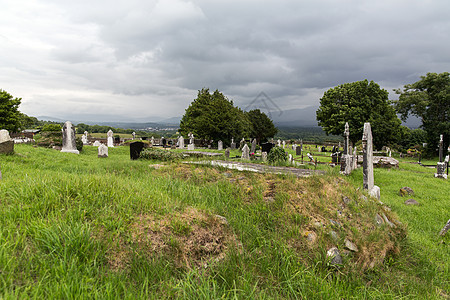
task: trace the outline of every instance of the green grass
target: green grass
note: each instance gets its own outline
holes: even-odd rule
[[[410,164],[402,164],[399,170],[375,169],[375,181],[381,188],[383,202],[393,209],[385,213],[391,218],[397,216],[408,229],[407,238],[403,240],[401,226],[394,230],[387,226],[373,227],[373,216],[383,208],[374,201],[364,202],[358,189],[362,184],[361,170],[356,170],[350,177],[342,179],[335,169],[329,168],[331,175],[299,179],[289,176],[263,175],[172,163],[160,169],[150,167],[158,161],[130,161],[128,147],[109,148],[109,158],[98,159],[96,147],[85,146],[80,155],[16,144],[14,155],[0,155],[0,166],[3,177],[0,183],[0,298],[68,298],[72,299],[115,298],[169,298],[214,299],[220,298],[389,299],[395,298],[440,299],[449,295],[449,238],[436,235],[448,219],[449,195],[449,182],[433,178],[433,170]],[[351,236],[360,249],[373,247],[371,255],[388,240],[401,245],[401,253],[392,253],[373,268],[363,268],[358,261],[364,259],[362,252],[344,257],[345,265],[340,268],[330,267],[325,252],[334,242],[342,250],[344,236]],[[405,206],[397,191],[404,186],[411,186],[416,193],[415,199],[423,205],[417,207]],[[338,220],[343,227],[314,228],[312,216]],[[347,219],[338,217],[336,210],[344,194],[354,201],[341,211],[352,216]],[[315,245],[307,244],[304,232],[313,230],[319,237]],[[228,246],[220,257],[214,254],[216,243]],[[328,234],[332,228],[339,236],[339,241],[333,241]],[[221,225],[214,215],[225,216],[228,225]],[[234,236],[236,243],[223,241]]]

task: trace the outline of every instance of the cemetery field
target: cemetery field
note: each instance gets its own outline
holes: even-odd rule
[[[434,178],[435,169],[425,168],[404,160],[398,169],[374,169],[376,183],[381,189],[381,204],[362,191],[362,169],[357,169],[348,177],[340,176],[336,167],[319,166],[329,174],[302,178],[285,175],[262,174],[174,162],[131,160],[127,146],[109,148],[109,158],[97,158],[97,147],[85,146],[79,155],[17,144],[13,155],[0,155],[0,298],[79,299],[108,298],[143,299],[185,298],[190,299],[244,298],[281,299],[450,299],[450,233],[444,236],[437,235],[450,217],[450,181]],[[406,186],[414,189],[414,195],[403,197],[399,195],[399,189]],[[334,247],[339,251],[340,262],[326,254]],[[410,206],[403,203],[411,197],[421,205]]]

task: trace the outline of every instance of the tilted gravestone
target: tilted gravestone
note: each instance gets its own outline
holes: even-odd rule
[[[111,130],[110,129],[107,133],[107,146],[110,147],[114,147],[113,142],[113,131]]]
[[[70,121],[66,121],[62,129],[62,137],[63,135],[62,142],[62,148],[61,152],[79,154],[79,152],[76,148],[75,128]]]
[[[253,139],[251,146],[251,153],[255,153],[256,149],[256,143],[257,145],[256,139]]]
[[[130,143],[130,158],[133,160],[135,160],[139,158],[142,151],[144,147],[144,143],[139,141],[135,141],[137,142]]]
[[[108,147],[106,145],[102,144],[98,147],[98,157],[101,158],[107,158],[108,156]]]
[[[373,143],[372,136],[371,127],[370,123],[364,123],[364,127],[362,140],[363,156],[363,188],[367,190],[371,196],[376,197],[379,201],[380,197],[380,191],[379,187],[374,185],[373,162]]]
[[[10,138],[9,133],[7,130],[3,129],[1,130],[0,131],[0,153],[10,153],[14,152],[14,141]]]
[[[243,148],[242,146],[242,152],[241,159],[245,160],[249,160],[250,159],[249,152],[250,150],[247,144],[244,144]]]

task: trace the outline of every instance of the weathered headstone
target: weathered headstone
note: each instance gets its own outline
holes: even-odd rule
[[[132,138],[135,139],[136,137],[136,133],[134,132],[132,132]]]
[[[349,149],[349,126],[347,121],[345,124],[344,134],[345,138],[344,143],[344,149],[343,154],[345,155],[350,154]]]
[[[151,138],[151,144],[154,145],[155,144],[155,140],[153,136]]]
[[[440,135],[439,152],[439,161],[437,164],[437,171],[434,176],[438,178],[442,178],[447,179],[447,175],[445,172],[447,164],[447,162],[444,162],[443,143],[443,135]]]
[[[107,146],[110,147],[114,147],[113,142],[113,131],[110,129],[107,133]]]
[[[251,146],[251,153],[255,153],[256,151],[256,139],[253,139]]]
[[[261,158],[263,162],[267,161],[267,152],[262,152],[261,154]]]
[[[370,123],[365,123],[364,126],[362,141],[363,155],[363,188],[367,190],[371,196],[376,197],[379,201],[380,197],[380,188],[374,185],[373,162],[373,143],[372,136],[371,127]]]
[[[250,150],[247,144],[244,144],[243,148],[242,146],[242,152],[241,159],[245,160],[249,160],[250,159],[249,152]]]
[[[0,153],[10,153],[14,152],[14,141],[10,138],[9,133],[7,130],[3,129],[1,130],[0,131]]]
[[[178,139],[178,145],[179,149],[184,149],[184,137],[182,136],[181,135]]]
[[[289,163],[293,164],[292,163],[294,162],[292,154],[290,154],[289,153],[288,158]]]
[[[194,145],[195,139],[194,140],[194,135],[191,133],[188,134],[189,140],[189,144],[190,144]]]
[[[96,140],[95,142],[94,140],[93,146],[97,147],[101,145],[100,141]]]
[[[283,139],[282,146],[283,144],[283,150],[285,147],[286,143]]]
[[[220,139],[218,142],[218,150],[223,150],[223,143]]]
[[[88,144],[88,133],[89,132],[85,131],[81,138],[82,142],[84,145]]]
[[[243,137],[241,141],[240,140],[240,144],[239,148],[242,149],[245,143],[245,139]]]
[[[140,154],[142,151],[144,147],[144,143],[139,141],[134,142],[130,143],[130,158],[133,160],[135,160],[139,158]]]
[[[228,159],[230,156],[230,148],[226,148],[225,153],[225,157]]]
[[[341,173],[345,175],[349,175],[353,169],[353,158],[351,154],[349,142],[349,127],[348,122],[345,123],[344,136],[345,136],[344,143],[344,147],[343,154],[341,160],[341,164],[340,169]]]
[[[235,144],[233,137],[231,140],[231,145],[230,146],[231,150],[237,149],[236,148],[236,142]]]
[[[302,153],[302,147],[301,146],[297,146],[295,151],[297,156],[300,156]]]
[[[102,144],[98,147],[98,157],[101,158],[107,158],[108,156],[108,147],[106,145]]]
[[[66,121],[62,129],[62,137],[63,135],[62,142],[62,148],[61,152],[63,152],[79,154],[79,152],[76,148],[75,129],[75,128],[70,121]]]
[[[188,144],[187,149],[189,151],[195,150],[195,148],[194,144]]]
[[[277,141],[277,146],[280,147],[281,147],[281,141],[279,138]]]

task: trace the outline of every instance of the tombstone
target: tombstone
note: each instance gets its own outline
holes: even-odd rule
[[[88,133],[89,132],[85,131],[81,138],[83,145],[87,145],[88,143]]]
[[[195,149],[195,148],[194,144],[188,144],[187,149],[189,151],[191,151]]]
[[[154,137],[152,135],[151,140],[151,144],[154,145],[155,143]]]
[[[292,164],[294,160],[293,161],[293,157],[292,154],[289,154],[288,157],[289,164],[290,162]]]
[[[181,135],[178,139],[178,145],[179,149],[184,149],[184,137],[182,136]]]
[[[132,132],[132,139],[135,139],[136,137],[136,133],[134,132]]]
[[[225,153],[225,157],[228,159],[230,156],[230,148],[226,148]]]
[[[299,156],[302,154],[302,148],[303,147],[299,146],[297,148],[296,146],[295,152],[296,150],[296,155]]]
[[[98,147],[98,157],[101,158],[107,158],[108,156],[108,147],[106,145],[102,144]]]
[[[223,150],[223,143],[220,139],[218,142],[218,149],[219,151]]]
[[[439,150],[439,161],[437,164],[437,171],[434,176],[437,178],[442,178],[447,179],[447,174],[445,173],[446,165],[447,167],[447,162],[444,162],[443,143],[443,135],[440,135]]]
[[[135,160],[139,158],[142,151],[144,147],[144,143],[140,141],[138,141],[130,143],[130,156],[131,160]]]
[[[281,147],[281,141],[279,138],[277,141],[277,146],[280,147]]]
[[[8,130],[3,129],[1,130],[0,131],[0,153],[13,153],[14,151],[14,141],[10,138]]]
[[[63,135],[62,142],[62,148],[61,152],[63,152],[79,154],[79,152],[76,148],[75,128],[70,121],[66,121],[62,129],[62,137]]]
[[[256,151],[256,139],[253,139],[251,146],[251,153],[255,153]]]
[[[194,135],[191,133],[188,134],[189,140],[189,144],[194,144],[195,138],[194,140]]]
[[[97,147],[101,145],[100,141],[96,140],[95,142],[94,140],[93,146]]]
[[[267,152],[262,151],[264,152],[261,153],[261,157],[262,161],[265,161],[263,162],[267,161]]]
[[[344,140],[344,146],[340,169],[341,173],[345,175],[349,175],[353,169],[353,161],[352,163],[353,158],[351,156],[351,152],[349,146],[349,126],[347,121],[345,124],[344,135],[345,139]]]
[[[113,142],[113,131],[110,129],[107,133],[107,146],[110,147],[114,147]]]
[[[249,160],[250,159],[249,152],[250,150],[247,144],[244,144],[243,148],[242,146],[242,152],[241,159],[245,160]]]
[[[283,150],[285,147],[286,143],[283,139],[282,146],[283,144]]]
[[[231,150],[235,150],[236,148],[236,142],[235,144],[233,137],[231,140],[231,145],[230,146]]]
[[[271,143],[264,143],[262,144],[261,145],[261,151],[264,152],[269,153],[272,148],[275,147],[275,144]]]
[[[364,127],[362,140],[363,156],[363,188],[368,191],[370,196],[376,197],[379,201],[380,194],[379,189],[380,188],[374,185],[373,162],[373,143],[372,136],[371,127],[370,123],[364,123]]]
[[[241,141],[240,140],[240,144],[239,148],[242,149],[245,143],[245,139],[243,137]]]

